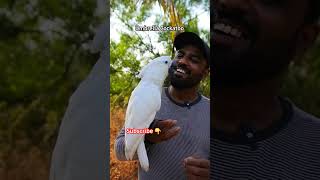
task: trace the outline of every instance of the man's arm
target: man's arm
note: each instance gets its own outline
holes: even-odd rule
[[[152,145],[153,144],[160,143],[160,142],[168,140],[172,138],[178,134],[180,130],[180,128],[175,126],[177,122],[178,121],[174,120],[169,119],[167,120],[156,120],[151,124],[149,128],[153,129],[157,127],[161,129],[161,131],[159,135],[155,133],[151,134],[147,134],[145,137],[145,144],[147,151]],[[116,158],[121,161],[125,161],[127,160],[125,156],[125,130],[123,127],[120,131],[120,132],[115,141],[115,145],[114,146],[115,150]],[[133,158],[133,160],[137,160],[137,154],[135,154]]]
[[[117,137],[116,138],[114,146],[115,154],[117,159],[121,161],[125,161],[127,160],[125,154],[125,128],[123,127],[120,131]],[[136,160],[137,158],[136,153],[133,158],[133,160]]]

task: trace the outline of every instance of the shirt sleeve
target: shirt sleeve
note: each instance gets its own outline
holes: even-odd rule
[[[127,161],[125,154],[125,128],[123,127],[120,131],[117,137],[116,138],[114,146],[115,154],[117,159],[121,161]],[[150,147],[154,145],[155,144],[148,141],[144,140],[147,153],[150,148]],[[150,126],[149,128],[153,129],[154,127],[155,121],[153,121]],[[137,160],[138,158],[136,152],[132,160]]]
[[[125,161],[127,160],[125,154],[125,131],[124,126],[120,131],[117,137],[116,138],[114,146],[115,152],[114,150],[117,159],[121,161]]]

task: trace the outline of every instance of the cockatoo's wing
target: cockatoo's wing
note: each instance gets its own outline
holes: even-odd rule
[[[151,86],[137,86],[129,100],[129,104],[127,108],[125,128],[134,128],[139,129],[148,128],[154,119],[156,113],[159,109],[161,104],[161,93],[158,89]],[[129,134],[125,133],[125,154],[127,159],[132,159],[137,149],[140,142],[143,141],[144,134]]]

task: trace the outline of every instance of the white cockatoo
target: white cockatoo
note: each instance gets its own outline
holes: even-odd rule
[[[134,90],[132,92],[128,105],[126,112],[125,123],[125,129],[130,128],[141,129],[148,128],[154,119],[157,111],[160,109],[161,103],[161,99],[162,87],[165,80],[168,74],[168,70],[172,62],[169,56],[161,56],[149,62],[147,65],[143,67],[138,76],[141,80]],[[145,171],[149,171],[149,163],[145,147],[144,140],[145,134],[131,134],[125,133],[125,155],[128,160],[132,160],[136,152],[141,166]]]

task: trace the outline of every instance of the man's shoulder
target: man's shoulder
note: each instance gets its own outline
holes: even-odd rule
[[[309,128],[310,127],[320,130],[320,119],[312,114],[309,113],[305,111],[294,105],[293,106],[293,119],[298,123],[307,124]]]
[[[210,103],[210,99],[207,97],[203,95],[201,95],[203,101],[205,101],[209,103]]]
[[[282,142],[283,147],[287,146],[285,150],[294,152],[295,153],[287,156],[292,160],[289,161],[294,163],[292,164],[304,164],[301,170],[304,169],[303,171],[307,169],[315,169],[319,170],[318,162],[320,161],[320,145],[319,141],[320,137],[320,119],[313,115],[301,109],[294,105],[293,104],[292,110],[293,108],[292,118],[289,124],[289,128],[287,128],[287,134],[286,139],[290,141],[286,146]]]
[[[201,102],[206,104],[206,105],[210,106],[210,99],[207,97],[203,95],[201,95]]]
[[[299,145],[303,144],[304,148],[304,150],[308,148],[310,152],[317,153],[320,161],[320,151],[318,150],[320,147],[319,138],[320,140],[320,119],[313,115],[295,106],[293,106],[293,111],[292,116],[291,123],[289,123],[289,128],[288,128],[291,135],[292,142],[293,142]]]

